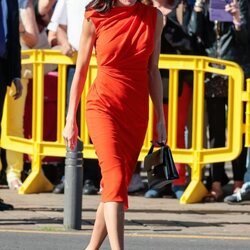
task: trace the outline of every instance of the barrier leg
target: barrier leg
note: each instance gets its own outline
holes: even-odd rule
[[[53,190],[53,186],[43,173],[42,169],[41,169],[41,160],[40,163],[37,162],[35,163],[32,162],[32,171],[26,179],[20,188],[18,192],[20,194],[28,194],[35,193],[48,192]],[[36,164],[40,164],[40,166],[35,166],[35,164]]]
[[[180,204],[184,204],[201,202],[203,198],[208,192],[206,188],[202,182],[202,166],[199,164],[193,164],[195,165],[191,166],[191,181],[190,183],[183,194],[180,200]]]

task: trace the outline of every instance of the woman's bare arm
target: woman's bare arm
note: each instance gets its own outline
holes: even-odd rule
[[[158,67],[159,58],[160,52],[160,48],[161,36],[163,25],[163,18],[162,14],[158,10],[155,37],[155,46],[154,51],[150,59],[149,66],[149,88],[150,96],[154,105],[158,122],[157,121],[158,142],[165,142],[166,140],[166,131],[164,114],[163,107],[163,93],[161,76]]]
[[[67,145],[73,149],[76,143],[78,134],[78,130],[76,122],[76,115],[77,109],[80,99],[84,86],[90,59],[92,53],[93,47],[96,37],[95,31],[95,27],[91,20],[84,19],[83,27],[80,40],[80,45],[78,53],[78,56],[76,64],[76,70],[73,79],[70,94],[70,98],[68,111],[66,121],[66,125],[64,130],[63,135],[67,143]]]

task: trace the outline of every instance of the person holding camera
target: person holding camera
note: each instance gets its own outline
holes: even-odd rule
[[[196,0],[189,25],[189,32],[197,37],[204,47],[207,56],[233,61],[242,66],[246,63],[247,59],[244,55],[248,45],[247,40],[247,34],[248,12],[247,0],[241,0],[225,1],[223,8],[214,10],[213,7],[222,3],[215,0]],[[209,75],[205,80],[206,86],[205,91],[209,129],[209,138],[210,146],[216,148],[225,146],[226,136],[225,134],[226,124],[227,86],[227,79],[220,75]],[[227,184],[229,180],[226,174],[224,166],[224,162],[216,163],[211,166],[211,186],[210,193],[204,199],[205,202],[211,202],[222,201],[224,195],[222,187]],[[233,176],[234,182],[233,193],[242,186],[245,171],[246,151],[244,148],[239,157],[232,162],[233,168]]]

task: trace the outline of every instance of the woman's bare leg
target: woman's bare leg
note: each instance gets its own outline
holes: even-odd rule
[[[107,235],[107,231],[104,216],[104,203],[100,202],[99,206],[96,213],[96,217],[92,234],[90,242],[86,249],[87,250],[95,250],[99,249]]]
[[[107,202],[105,203],[104,204],[104,216],[110,244],[112,250],[123,250],[124,248],[124,204],[120,202]]]

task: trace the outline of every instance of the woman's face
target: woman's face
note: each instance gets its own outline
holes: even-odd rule
[[[116,0],[116,6],[130,6],[134,5],[137,1],[138,0]]]

